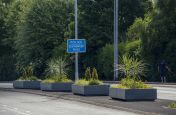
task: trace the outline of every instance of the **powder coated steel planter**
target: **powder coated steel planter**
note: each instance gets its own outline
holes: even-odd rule
[[[40,81],[14,81],[13,83],[13,87],[17,89],[40,89]]]
[[[157,90],[155,89],[126,89],[114,88],[110,88],[109,91],[109,96],[113,99],[118,99],[128,101],[148,101],[146,100],[150,101],[153,101],[157,99]]]
[[[73,84],[72,87],[72,92],[75,94],[87,96],[105,96],[109,95],[109,85],[95,85],[81,86]]]
[[[42,83],[40,84],[42,92],[43,91],[60,91],[67,92],[71,92],[71,87],[73,83],[71,82],[60,82],[58,83]]]

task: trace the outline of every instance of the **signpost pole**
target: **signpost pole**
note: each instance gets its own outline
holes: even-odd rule
[[[74,6],[75,12],[75,39],[78,39],[78,13],[77,0],[75,0]],[[79,78],[78,65],[78,54],[76,51],[75,56],[75,80],[76,82]]]
[[[114,81],[118,79],[118,0],[114,0]]]

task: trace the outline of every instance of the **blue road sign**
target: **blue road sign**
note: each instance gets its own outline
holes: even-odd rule
[[[86,52],[86,40],[84,39],[71,39],[67,40],[67,52],[70,53],[82,53]]]

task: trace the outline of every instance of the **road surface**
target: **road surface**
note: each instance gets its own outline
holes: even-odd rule
[[[172,100],[176,101],[176,85],[167,86],[167,88],[165,85],[161,86],[163,85],[156,86],[158,85],[154,85],[154,89],[155,88],[159,89],[157,91],[158,99],[161,99]],[[0,83],[0,88],[13,88],[13,87],[12,83]]]
[[[154,87],[157,88],[158,99],[161,99],[172,100],[176,101],[176,86],[175,88],[173,87]]]
[[[51,97],[47,97],[38,95],[30,94],[15,92],[4,91],[0,91],[0,115],[135,115],[137,114],[118,110],[117,110],[105,108],[78,102],[68,101],[56,98]]]

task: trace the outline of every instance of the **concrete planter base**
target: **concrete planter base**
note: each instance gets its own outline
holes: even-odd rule
[[[67,83],[42,83],[40,84],[42,92],[43,91],[60,91],[67,92],[71,92],[71,87],[73,83],[71,82]]]
[[[109,96],[114,99],[118,99],[128,101],[148,101],[146,100],[151,101],[155,101],[153,100],[157,99],[157,90],[155,89],[126,89],[114,88],[110,88],[109,91]]]
[[[17,89],[40,89],[40,81],[14,81],[13,83],[13,87]]]
[[[75,94],[87,96],[107,96],[109,92],[109,85],[96,85],[82,86],[77,85],[73,84],[72,87],[72,92]]]

